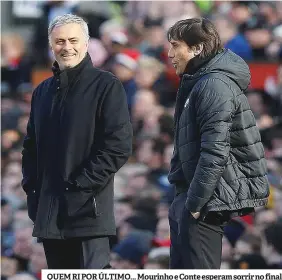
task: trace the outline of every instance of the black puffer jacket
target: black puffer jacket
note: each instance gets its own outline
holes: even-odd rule
[[[266,205],[269,192],[269,186],[266,174],[267,170],[263,147],[255,119],[251,111],[246,97],[244,93],[250,83],[250,73],[247,64],[238,56],[229,50],[224,50],[203,65],[194,75],[185,74],[183,75],[178,93],[175,118],[176,118],[175,145],[169,176],[170,183],[175,185],[178,192],[188,191],[186,206],[192,212],[200,211],[204,214],[210,211],[235,210]]]

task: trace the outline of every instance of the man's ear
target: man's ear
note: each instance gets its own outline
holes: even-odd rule
[[[49,37],[48,42],[49,50],[53,52],[51,53],[54,53],[51,42],[51,40]]]
[[[52,53],[54,56],[54,51],[50,43],[49,45],[49,49]]]
[[[194,55],[197,56],[203,51],[203,43],[201,43],[195,46],[193,46]]]

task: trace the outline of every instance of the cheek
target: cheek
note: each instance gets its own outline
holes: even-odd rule
[[[78,47],[74,46],[75,51],[76,50],[79,50],[83,53],[87,52],[88,48],[88,45],[82,44],[84,45],[82,45]]]
[[[180,52],[180,51],[176,53],[176,55],[178,63],[181,63],[181,65],[184,61],[185,57],[183,53],[184,52]]]
[[[182,55],[183,62],[187,63],[191,58],[192,60],[192,54],[191,54],[188,52],[183,52]]]
[[[56,47],[52,47],[52,50],[55,55],[61,54],[60,53],[62,49],[62,47],[58,46],[54,46]]]

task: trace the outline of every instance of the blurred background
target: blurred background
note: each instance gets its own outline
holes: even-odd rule
[[[282,2],[194,1],[145,1],[1,1],[1,115],[2,119],[1,140],[1,279],[18,280],[40,279],[40,271],[47,267],[42,245],[32,238],[32,223],[27,216],[26,196],[21,187],[21,151],[30,109],[32,91],[40,82],[52,75],[51,68],[53,57],[49,50],[47,30],[49,22],[56,16],[67,13],[75,13],[85,18],[89,25],[90,39],[89,52],[94,66],[113,72],[122,82],[126,91],[134,132],[134,153],[130,160],[118,173],[115,180],[115,212],[118,235],[111,239],[112,253],[112,267],[117,268],[152,268],[159,269],[168,268],[169,258],[169,237],[168,208],[174,197],[173,187],[166,181],[173,148],[173,113],[179,80],[167,56],[169,44],[166,39],[166,30],[179,19],[202,16],[209,18],[215,23],[225,46],[246,60],[250,67],[252,78],[247,96],[259,127],[266,154],[271,193],[267,207],[257,209],[255,214],[232,220],[225,230],[222,253],[222,268],[282,268],[282,116]]]

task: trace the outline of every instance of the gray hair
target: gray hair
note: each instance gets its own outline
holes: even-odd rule
[[[49,43],[52,30],[57,26],[59,26],[67,24],[75,23],[80,25],[85,35],[87,41],[88,39],[89,41],[89,32],[87,22],[82,18],[76,15],[72,14],[65,14],[61,16],[58,16],[50,22],[48,29],[48,33]]]

